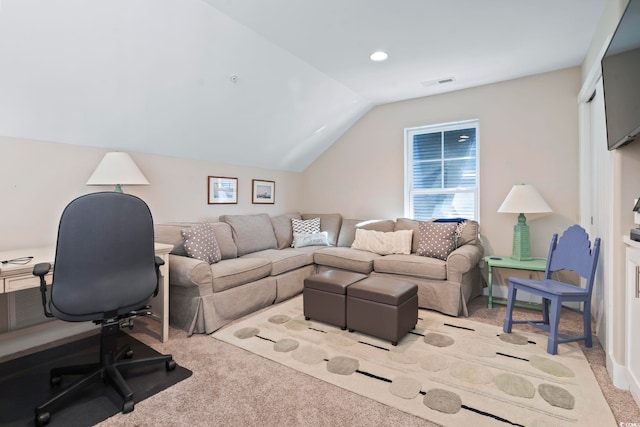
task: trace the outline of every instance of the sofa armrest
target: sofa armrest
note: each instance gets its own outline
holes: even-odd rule
[[[447,280],[459,283],[461,283],[463,275],[468,272],[477,267],[483,254],[483,246],[476,244],[467,244],[458,248],[450,253],[447,259]]]
[[[201,296],[213,293],[213,277],[209,263],[197,259],[178,255],[170,255],[169,270],[169,281],[171,285],[186,287],[191,287],[195,286],[199,288],[199,295]]]

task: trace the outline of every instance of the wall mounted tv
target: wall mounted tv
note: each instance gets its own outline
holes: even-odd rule
[[[620,147],[640,138],[640,0],[630,0],[615,32],[601,63],[603,80],[608,149],[611,150]]]

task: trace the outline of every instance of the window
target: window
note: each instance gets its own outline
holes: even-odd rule
[[[405,178],[405,215],[413,219],[424,220],[432,218],[457,218],[478,219],[478,166],[477,145],[479,120],[461,122],[405,129],[405,151],[406,155]]]

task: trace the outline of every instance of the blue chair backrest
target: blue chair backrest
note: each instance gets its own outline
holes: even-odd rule
[[[55,317],[69,321],[99,320],[106,313],[122,314],[145,305],[154,293],[158,282],[155,267],[153,220],[148,206],[140,199],[131,195],[114,192],[99,192],[78,197],[65,208],[60,220],[51,292],[50,307]]]
[[[587,281],[585,287],[590,293],[593,284],[599,255],[600,243],[600,238],[596,238],[592,248],[588,235],[584,229],[578,225],[574,225],[565,230],[558,242],[558,235],[554,234],[550,246],[545,277],[549,279],[552,273],[557,271],[564,270],[574,271]]]

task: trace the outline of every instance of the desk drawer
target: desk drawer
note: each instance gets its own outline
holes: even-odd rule
[[[32,275],[28,276],[7,277],[4,284],[5,292],[12,292],[20,290],[32,288],[39,287],[40,283],[40,278]],[[48,273],[45,277],[48,284],[51,284],[52,278],[52,273]]]

